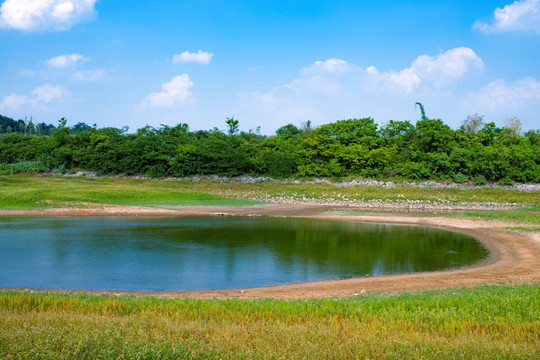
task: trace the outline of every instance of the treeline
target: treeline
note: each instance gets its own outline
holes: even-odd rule
[[[70,128],[62,118],[50,136],[17,132],[0,134],[0,161],[3,171],[25,171],[30,172],[56,170],[62,172],[77,170],[93,171],[105,175],[148,175],[153,177],[180,176],[214,174],[232,176],[248,174],[269,176],[278,178],[293,177],[353,177],[445,180],[483,184],[489,181],[497,181],[503,184],[515,182],[540,182],[540,130],[531,130],[522,135],[519,120],[512,117],[502,129],[491,123],[484,123],[482,116],[469,116],[458,130],[454,130],[438,119],[430,119],[424,116],[414,124],[409,121],[391,121],[379,127],[371,118],[343,120],[313,128],[308,121],[300,127],[290,124],[277,129],[275,136],[266,136],[251,132],[240,132],[238,120],[227,118],[227,130],[190,131],[186,124],[154,128],[149,126],[139,129],[134,133],[127,133],[127,127],[120,129],[110,127],[99,129],[80,123]]]
[[[51,124],[47,124],[43,122],[39,123],[34,123],[32,119],[28,120],[24,120],[20,119],[19,120],[15,120],[11,118],[0,115],[0,134],[19,133],[23,134],[44,135],[50,135],[56,130],[55,126]]]

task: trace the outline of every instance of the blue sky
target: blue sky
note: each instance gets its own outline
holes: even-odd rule
[[[233,116],[239,120],[241,131],[255,130],[259,126],[262,133],[271,135],[278,127],[291,123],[298,125],[310,119],[315,126],[342,119],[372,116],[379,125],[391,120],[417,120],[420,116],[413,103],[422,102],[429,117],[439,118],[456,129],[468,115],[477,113],[485,116],[484,120],[502,126],[506,118],[518,116],[526,129],[540,129],[540,0],[490,1],[286,1],[214,1],[26,0],[4,0],[0,8],[0,114],[16,118],[33,117],[36,121],[56,124],[59,117],[67,117],[69,126],[81,121],[99,127],[128,125],[131,131],[144,126],[174,125],[183,121],[193,129],[225,128],[225,118]]]

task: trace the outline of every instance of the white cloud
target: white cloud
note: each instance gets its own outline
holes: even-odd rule
[[[172,61],[174,64],[181,63],[193,62],[203,64],[209,64],[213,56],[213,53],[204,52],[199,49],[197,53],[191,53],[188,51],[184,51],[183,53],[174,55]]]
[[[315,61],[311,66],[301,69],[299,73],[306,75],[320,73],[342,73],[347,72],[351,70],[351,65],[344,60],[335,58],[332,58],[325,61]]]
[[[14,93],[4,97],[0,103],[0,109],[6,108],[17,109],[26,104],[30,104],[30,100],[28,96],[24,95],[18,95]]]
[[[145,98],[142,105],[147,105],[156,107],[169,106],[184,102],[190,98],[192,94],[189,89],[193,87],[193,83],[190,78],[189,75],[184,73],[175,77],[169,82],[163,84],[161,92],[152,93]]]
[[[322,61],[317,61],[299,70],[298,76],[286,84],[264,91],[256,91],[238,94],[240,103],[245,112],[262,113],[271,118],[278,119],[282,123],[304,121],[308,119],[315,121],[328,121],[342,118],[364,116],[374,116],[381,120],[404,118],[412,119],[417,118],[414,108],[414,103],[419,100],[430,103],[429,108],[442,108],[455,110],[459,97],[456,96],[456,90],[467,78],[483,68],[483,61],[471,48],[459,47],[433,55],[424,54],[412,59],[408,65],[397,70],[379,69],[374,66],[364,67],[342,59],[334,58]],[[440,114],[427,113],[432,117]]]
[[[402,91],[408,94],[412,93],[422,84],[439,88],[463,77],[472,69],[483,69],[483,61],[472,49],[464,47],[460,47],[448,50],[436,56],[424,55],[420,55],[412,62],[410,67],[404,69],[398,72],[392,71],[381,73],[373,66],[368,67],[366,71],[368,78],[367,84],[373,89],[377,89],[389,91]]]
[[[468,94],[466,102],[470,108],[485,109],[494,112],[498,110],[504,110],[509,108],[516,109],[529,104],[538,103],[540,100],[540,81],[530,77],[523,77],[508,85],[504,79],[498,79],[488,84],[477,92]]]
[[[421,79],[409,67],[398,72],[388,72],[380,73],[378,69],[374,66],[371,66],[365,69],[366,76],[363,82],[363,87],[366,92],[382,91],[385,92],[403,92],[408,94],[413,92],[421,82]]]
[[[98,0],[5,0],[0,8],[0,27],[24,31],[53,31],[68,30],[77,23],[91,20],[96,17],[95,5]]]
[[[0,108],[4,108],[17,109],[26,105],[36,105],[44,103],[48,103],[56,99],[60,99],[70,94],[64,86],[60,85],[45,84],[32,90],[31,96],[24,95],[20,95],[13,93],[4,97],[0,103]]]
[[[71,77],[72,80],[81,81],[88,81],[93,82],[98,81],[102,79],[106,73],[107,72],[103,69],[95,69],[91,70],[83,70],[75,72]]]
[[[55,99],[61,98],[69,94],[67,90],[61,85],[45,84],[33,90],[31,93],[36,101],[37,102],[49,102]]]
[[[88,59],[83,56],[79,54],[65,54],[67,55],[62,55],[54,57],[45,61],[45,64],[52,67],[64,68],[66,67],[73,66],[78,63],[81,62],[88,61]]]
[[[360,94],[365,93],[412,94],[422,87],[431,90],[437,89],[463,78],[472,70],[481,70],[483,66],[483,61],[471,48],[460,47],[446,51],[435,56],[427,55],[421,55],[411,62],[411,66],[398,71],[391,70],[382,72],[374,66],[363,68],[350,63],[342,59],[332,58],[325,61],[316,61],[311,65],[300,70],[300,76],[289,83],[272,91],[272,98],[276,98],[278,92],[289,91],[296,94],[315,92],[330,94]],[[260,92],[256,92],[258,99],[263,99]]]
[[[483,68],[483,62],[479,56],[471,49],[466,47],[459,47],[447,51],[436,56],[422,55],[418,57],[413,62],[410,70],[424,81],[430,81],[439,86],[457,79],[461,78],[472,68],[480,69]]]
[[[532,32],[540,34],[540,0],[521,0],[505,6],[502,8],[497,8],[494,12],[494,16],[492,21],[490,24],[480,21],[476,21],[472,28],[482,32],[506,32],[517,31]]]

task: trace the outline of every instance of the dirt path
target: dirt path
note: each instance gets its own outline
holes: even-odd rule
[[[56,216],[166,216],[211,215],[219,216],[234,215],[259,216],[263,215],[307,217],[353,221],[405,224],[439,227],[473,235],[491,251],[491,256],[487,261],[475,266],[457,270],[339,280],[323,281],[254,288],[206,291],[176,292],[85,292],[97,294],[123,294],[171,297],[220,298],[255,298],[266,297],[292,299],[297,298],[351,296],[372,292],[393,292],[416,291],[482,284],[513,283],[540,283],[540,234],[534,232],[526,233],[509,232],[504,228],[511,225],[499,222],[476,221],[461,219],[453,219],[423,214],[393,213],[375,213],[365,216],[346,216],[333,214],[328,207],[300,204],[271,204],[254,206],[238,207],[189,206],[151,208],[130,206],[92,205],[86,204],[78,208],[49,209],[41,211],[0,211],[0,215],[9,216],[27,215]]]

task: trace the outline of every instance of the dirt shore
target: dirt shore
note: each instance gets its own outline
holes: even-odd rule
[[[121,292],[81,291],[86,293],[119,295],[123,294],[168,297],[221,298],[259,298],[264,297],[289,299],[303,298],[356,296],[362,294],[376,292],[410,292],[433,289],[503,283],[540,283],[540,235],[535,232],[510,232],[505,228],[513,225],[492,221],[488,222],[446,218],[434,215],[410,213],[383,213],[375,212],[367,214],[344,216],[324,206],[300,204],[273,204],[239,207],[223,207],[203,206],[151,207],[98,205],[82,204],[80,207],[26,211],[10,211],[0,210],[0,216],[178,216],[201,215],[228,216],[242,215],[249,216],[293,216],[354,221],[420,225],[444,228],[472,235],[484,244],[491,252],[490,258],[476,266],[455,270],[340,280],[321,281],[254,288],[202,291],[178,292]],[[38,291],[40,289],[23,289]]]

